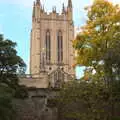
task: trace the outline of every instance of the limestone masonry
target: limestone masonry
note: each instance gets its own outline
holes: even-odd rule
[[[66,8],[63,3],[61,14],[57,13],[56,8],[57,7],[53,7],[52,12],[49,13],[45,12],[44,8],[41,4],[40,0],[36,0],[33,5],[32,22],[31,38],[30,57],[30,70],[31,80],[28,81],[26,77],[21,84],[27,84],[28,87],[35,86],[38,88],[48,88],[48,86],[55,87],[60,87],[62,82],[65,82],[71,79],[74,74],[74,70],[72,66],[74,62],[74,51],[72,45],[72,41],[74,38],[74,29],[73,16],[73,12],[72,1],[68,0],[68,5]]]

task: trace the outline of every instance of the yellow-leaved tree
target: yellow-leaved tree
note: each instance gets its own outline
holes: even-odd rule
[[[102,78],[107,84],[108,85],[113,82],[113,79],[120,79],[119,75],[120,71],[120,48],[119,50],[120,42],[120,9],[119,5],[115,5],[110,2],[106,0],[95,0],[92,6],[86,7],[88,19],[87,20],[86,25],[85,25],[81,28],[82,30],[83,31],[79,33],[76,38],[73,42],[73,47],[78,51],[78,55],[76,59],[77,59],[77,63],[89,69],[89,68],[94,70],[96,74],[94,75],[98,75],[102,77]]]

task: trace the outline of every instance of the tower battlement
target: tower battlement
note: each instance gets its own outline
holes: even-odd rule
[[[72,16],[73,18],[72,13],[72,1],[70,0],[68,0],[68,6],[66,7],[65,8],[64,3],[61,10],[61,13],[59,13],[56,11],[56,7],[53,7],[51,12],[49,12],[49,13],[45,11],[44,7],[42,7],[40,0],[36,0],[33,5],[33,17],[32,15],[33,19],[33,20],[41,18],[44,19],[54,19],[52,20],[56,19],[64,21],[65,20],[72,20]]]

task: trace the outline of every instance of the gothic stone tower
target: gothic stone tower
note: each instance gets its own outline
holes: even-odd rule
[[[63,13],[59,14],[56,12],[56,8],[54,6],[52,12],[48,14],[45,11],[41,4],[40,0],[36,0],[34,3],[33,7],[32,24],[31,39],[31,43],[30,54],[31,52],[30,59],[30,74],[33,75],[40,75],[41,71],[45,71],[49,74],[53,71],[57,69],[58,67],[63,70],[67,73],[72,74],[74,74],[74,71],[72,66],[74,57],[74,51],[72,45],[72,41],[74,38],[74,33],[73,14],[72,1],[70,0],[68,0],[68,4],[67,8],[64,7],[64,3],[63,5],[62,12]]]

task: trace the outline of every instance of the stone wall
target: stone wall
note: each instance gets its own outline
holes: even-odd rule
[[[39,89],[40,88],[45,88],[43,89],[47,88],[45,89],[50,88],[57,88],[55,87],[61,88],[62,85],[67,82],[72,81],[75,79],[75,76],[67,73],[63,71],[59,66],[57,69],[53,71],[49,74],[47,73],[49,72],[43,71],[45,72],[41,72],[35,76],[36,75],[23,75],[19,76],[19,84],[22,85],[23,85],[29,88],[32,87]]]
[[[33,77],[29,75],[29,76],[24,75],[26,76],[20,76],[19,79],[19,83],[20,85],[24,85],[29,88],[29,87],[42,88],[48,88],[49,84],[48,75],[45,71],[44,73],[40,73],[40,74]]]
[[[30,90],[29,88],[29,97],[26,99],[22,100],[18,99],[14,99],[13,101],[14,105],[13,103],[17,116],[17,120],[58,120],[57,115],[58,115],[57,110],[56,108],[52,106],[53,107],[49,107],[48,100],[50,100],[52,98],[56,97],[58,95],[59,89],[58,90],[56,89],[46,89],[42,88],[42,89],[31,88]],[[116,103],[113,109],[114,113],[115,118],[116,117],[120,116],[120,106],[119,101],[116,101]],[[78,107],[80,112],[81,112],[81,113],[86,111],[86,109],[84,105],[79,103],[79,107],[75,102],[74,107],[75,109],[75,104],[77,105],[76,107]],[[107,108],[107,109],[109,113],[111,109],[110,104]],[[73,108],[71,104],[71,109]]]
[[[15,110],[16,110],[17,118],[17,120],[57,120],[57,109],[55,108],[49,108],[47,105],[47,101],[48,99],[53,97],[57,95],[57,91],[56,90],[42,89],[32,89],[30,90],[29,91],[29,98],[22,100],[18,99],[14,99],[13,101]]]

